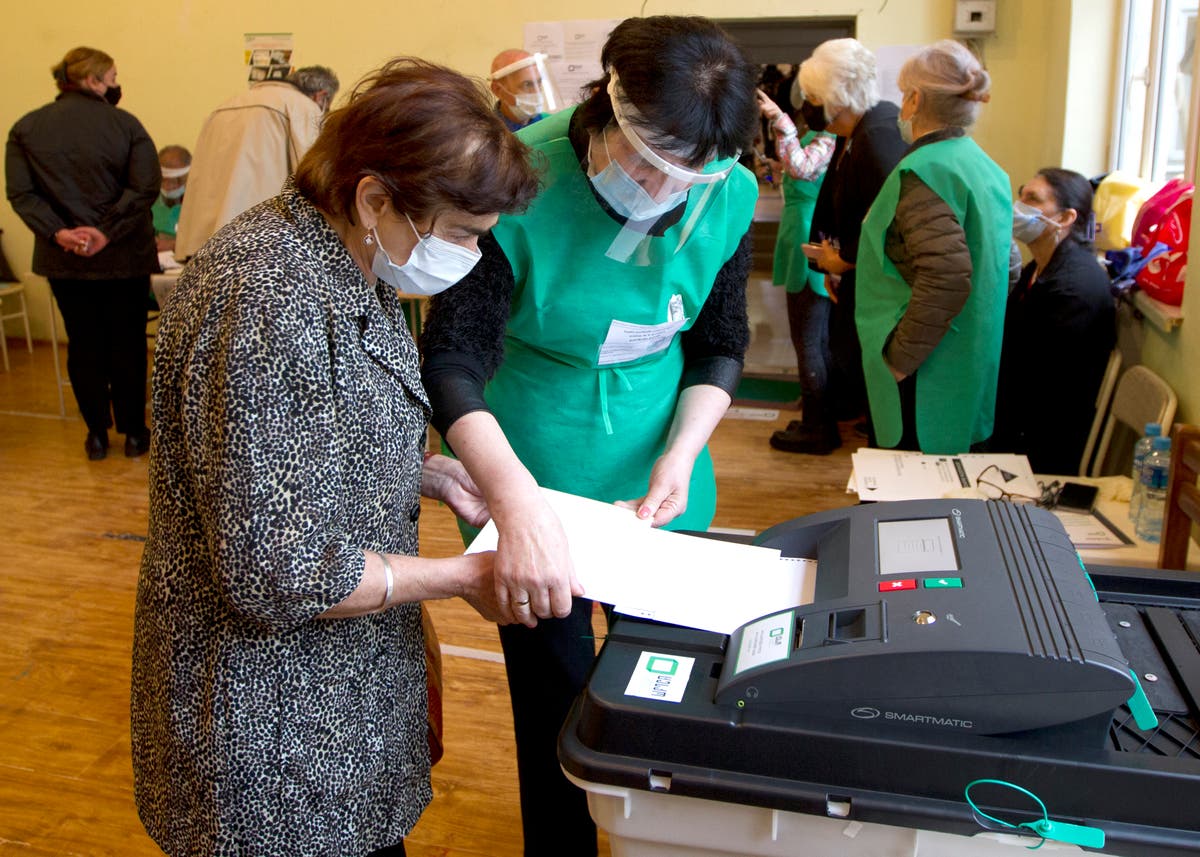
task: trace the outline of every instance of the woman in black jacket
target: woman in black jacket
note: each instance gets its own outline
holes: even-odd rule
[[[125,455],[142,456],[149,448],[149,433],[145,423],[146,352],[145,327],[150,274],[158,271],[151,208],[162,181],[155,146],[138,119],[115,106],[121,95],[114,60],[103,51],[79,46],[51,69],[60,93],[54,101],[22,117],[10,131],[6,152],[7,199],[35,236],[32,271],[47,278],[62,313],[69,341],[67,366],[72,388],[89,433],[84,447],[91,461],[107,456],[109,427],[114,424],[125,437]]]
[[[810,359],[806,377],[801,379],[802,418],[772,436],[771,447],[784,451],[826,455],[841,445],[836,418],[855,418],[865,411],[866,397],[860,346],[855,325],[856,267],[862,221],[888,175],[906,152],[897,125],[898,107],[880,99],[875,56],[857,40],[849,38],[823,42],[801,66],[797,79],[804,99],[799,109],[810,129],[836,134],[837,140],[812,218],[810,242],[820,246],[813,265],[826,275],[829,298],[814,296],[803,310],[802,328],[812,331],[828,324],[830,349],[824,360]]]
[[[1077,474],[1084,446],[1095,415],[1095,398],[1116,339],[1114,300],[1109,289],[1109,278],[1096,258],[1091,244],[1092,192],[1089,181],[1077,172],[1047,167],[1021,187],[1014,209],[1014,237],[1028,247],[1032,256],[1007,302],[993,438],[989,446],[994,451],[1027,454],[1034,472],[1048,474]]]

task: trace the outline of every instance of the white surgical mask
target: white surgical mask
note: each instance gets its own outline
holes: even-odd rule
[[[1016,200],[1013,204],[1013,235],[1016,240],[1028,245],[1040,238],[1051,227],[1057,229],[1059,224],[1045,215],[1037,208]]]
[[[164,200],[172,201],[180,199],[184,194],[186,189],[186,185],[182,185],[172,190],[161,190],[160,193]]]
[[[545,111],[545,100],[540,93],[524,93],[514,94],[515,104],[510,107],[511,111],[523,121],[527,121]]]
[[[417,231],[410,218],[404,214],[418,239],[410,254],[408,261],[402,265],[396,265],[383,248],[377,232],[372,228],[376,246],[372,262],[372,272],[393,287],[405,293],[427,296],[433,296],[445,290],[466,276],[480,259],[482,254],[433,235],[422,237]]]
[[[608,145],[605,137],[605,149],[609,159],[608,165],[590,179],[595,190],[618,215],[633,221],[645,221],[657,218],[676,207],[687,198],[687,190],[674,193],[661,202],[657,202],[647,191],[622,168],[619,162],[608,153]],[[589,163],[591,159],[589,142]]]
[[[905,144],[911,145],[914,141],[912,125],[912,118],[906,119],[897,116],[897,127],[901,137]]]

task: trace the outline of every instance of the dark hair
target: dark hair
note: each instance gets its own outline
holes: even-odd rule
[[[329,114],[317,139],[299,164],[294,181],[303,195],[319,208],[354,223],[357,185],[363,177],[374,176],[388,189],[394,208],[418,220],[451,208],[478,215],[522,210],[538,193],[538,174],[531,163],[529,149],[507,130],[481,85],[448,68],[414,58],[396,58],[359,82],[346,105]]]
[[[60,91],[78,90],[89,76],[102,77],[115,64],[113,58],[101,50],[81,46],[68,51],[62,60],[50,69]]]
[[[1043,178],[1049,186],[1060,209],[1073,209],[1078,213],[1069,236],[1082,245],[1090,245],[1094,234],[1093,192],[1089,180],[1079,173],[1065,169],[1048,167],[1038,171],[1037,176]]]
[[[330,68],[318,65],[304,67],[292,70],[287,76],[287,80],[310,97],[323,90],[328,91],[331,101],[341,87],[337,76]]]
[[[615,69],[626,98],[634,104],[651,131],[689,144],[690,152],[685,156],[690,166],[699,167],[715,152],[719,158],[729,158],[752,146],[759,115],[755,92],[759,70],[749,63],[739,47],[714,22],[702,17],[657,16],[623,20],[611,33],[600,55],[605,75],[582,88],[586,99],[579,109],[584,126],[596,134],[614,118],[607,87],[612,73]]]

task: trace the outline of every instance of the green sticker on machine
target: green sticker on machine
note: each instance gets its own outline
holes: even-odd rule
[[[790,656],[795,618],[791,610],[758,620],[743,627],[740,643],[737,654],[735,674],[739,674],[749,669],[778,661],[785,660]]]

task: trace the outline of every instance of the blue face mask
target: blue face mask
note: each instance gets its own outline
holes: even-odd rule
[[[681,204],[687,198],[687,191],[681,191],[671,195],[662,202],[658,202],[612,158],[605,138],[605,148],[609,161],[608,165],[590,179],[595,190],[618,215],[633,221],[645,221],[657,218]],[[589,162],[591,161],[589,142]]]
[[[1016,240],[1028,245],[1040,238],[1051,227],[1057,229],[1059,224],[1049,218],[1036,208],[1018,200],[1013,202],[1013,236]]]

